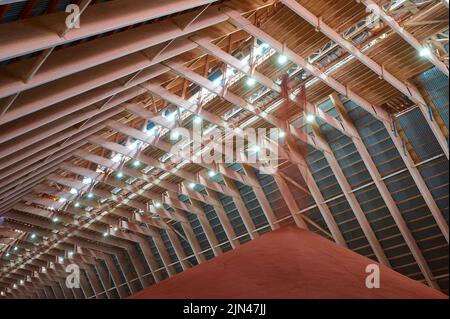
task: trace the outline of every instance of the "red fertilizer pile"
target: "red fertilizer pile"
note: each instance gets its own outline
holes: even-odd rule
[[[267,234],[239,248],[173,277],[139,293],[131,298],[138,299],[277,299],[352,298],[441,298],[448,299],[446,295],[408,278],[386,267],[380,265],[381,275],[381,289],[367,289],[366,284],[366,267],[375,262],[366,258],[308,231],[295,228],[285,228]]]

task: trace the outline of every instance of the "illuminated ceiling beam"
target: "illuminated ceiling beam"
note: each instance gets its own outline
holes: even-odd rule
[[[275,221],[275,216],[263,193],[256,177],[246,174],[245,176],[249,182],[250,181],[256,196],[261,205],[269,223],[272,229],[277,228]],[[154,114],[136,104],[129,104],[127,110],[141,117],[170,130],[178,127],[177,123],[173,123],[154,115]],[[257,235],[253,222],[245,206],[240,199],[240,193],[233,187],[228,185],[227,189],[231,189],[230,193],[237,195],[232,197],[238,209],[250,236],[252,238]],[[214,121],[214,124],[222,127],[224,126],[229,127],[228,124],[219,117],[206,111],[199,112],[194,112],[194,114],[201,114],[202,118],[209,121]],[[242,177],[223,165],[218,164],[220,174],[221,173],[226,172],[224,176],[234,180],[236,176]],[[167,91],[165,93],[160,89],[157,88],[153,91],[158,91],[160,95],[165,95],[169,94],[169,98],[172,97],[178,106],[184,102],[189,103],[188,102],[175,96]],[[202,185],[208,186],[208,182],[204,183],[205,179],[198,178],[198,180]],[[166,147],[162,149],[167,152],[174,152]],[[168,172],[172,172],[175,170],[175,176],[178,170],[178,169],[172,169]],[[193,111],[193,107],[188,105],[188,110]],[[232,234],[231,227],[223,226],[230,229],[229,233]],[[230,238],[231,242],[237,242],[237,240],[231,240],[234,236]],[[207,173],[203,171],[203,176],[207,176]],[[150,89],[151,85],[146,87]],[[167,171],[166,167],[162,168]],[[233,185],[234,183],[228,183]],[[184,158],[186,160],[190,159]]]
[[[58,244],[57,248],[58,247],[70,245],[76,246],[78,251],[83,247],[90,250],[94,250],[95,252],[93,256],[97,257],[100,256],[100,258],[104,259],[107,265],[109,270],[112,275],[120,294],[126,297],[123,287],[118,279],[118,275],[117,270],[112,260],[111,254],[117,256],[119,262],[118,266],[123,268],[124,261],[121,255],[123,253],[116,250],[112,250],[104,246],[100,246],[97,244],[91,242],[83,241],[79,239],[70,238],[67,242],[69,244]],[[51,232],[45,230],[41,228],[34,229],[30,227],[16,224],[12,224],[11,222],[7,222],[9,227],[15,228],[19,228],[23,231],[30,233],[33,232],[41,236],[45,236],[50,238],[55,235]],[[131,286],[129,291],[137,292]],[[125,276],[128,276],[128,273],[125,273]],[[85,254],[84,250],[81,254]],[[83,297],[84,296],[77,296],[83,298]],[[67,250],[67,247],[63,248]],[[126,279],[130,281],[130,278]]]
[[[189,190],[189,186],[174,184],[156,178],[152,178],[136,169],[131,169],[124,166],[121,168],[121,163],[116,163],[104,157],[98,156],[82,150],[78,150],[74,155],[86,160],[108,168],[114,171],[120,171],[127,175],[138,179],[146,183],[153,183],[162,188],[166,189],[167,193],[166,197],[169,197],[169,203],[172,199],[178,202],[178,197],[181,189],[181,194],[185,194],[192,203],[194,199],[207,205],[211,205],[217,214],[234,248],[236,244],[232,240],[235,236],[231,224],[227,218],[222,206],[219,200],[213,197]],[[169,233],[170,229],[166,229]],[[201,207],[198,208],[202,210]]]
[[[211,165],[203,162],[198,164],[209,170],[215,171],[232,180],[235,180],[241,183],[246,184],[253,188],[272,229],[277,228],[275,224],[275,217],[269,206],[265,205],[263,193],[259,192],[261,187],[256,178],[246,175],[242,175],[228,168],[222,164]],[[123,125],[118,127],[116,122],[116,127],[111,127],[117,130],[121,130],[120,132],[138,139],[147,143],[152,143],[152,145],[168,153],[170,153],[189,161],[192,159],[186,157],[182,152],[174,152],[172,145],[158,141],[156,144],[154,140],[138,130],[126,128]],[[157,86],[147,85],[146,87],[156,94],[171,100],[179,107],[186,106],[186,110],[192,110],[193,106],[187,101]],[[240,196],[236,189],[227,185],[235,193],[237,193],[237,198],[233,197],[239,211],[246,227],[251,237],[256,236],[255,228],[248,212],[239,200]],[[205,111],[201,113],[206,117],[205,120],[214,121],[213,123],[221,127],[229,127],[228,123],[217,116]],[[135,113],[146,118],[145,114],[150,113],[144,109],[137,109],[136,105],[127,109],[133,109]],[[150,115],[148,120],[152,120],[161,125],[165,125],[162,121],[158,121],[157,118]],[[131,136],[128,132],[135,132]],[[241,136],[244,136],[241,129]],[[236,128],[232,130],[236,133]]]
[[[403,147],[404,143],[400,136],[394,133],[391,127],[392,119],[388,112],[381,107],[373,104],[369,102],[336,80],[327,75],[316,67],[310,64],[303,58],[265,32],[255,26],[248,20],[244,18],[237,11],[227,8],[223,8],[224,12],[229,16],[232,23],[259,39],[265,42],[278,52],[282,53],[292,62],[300,66],[328,86],[342,95],[353,101],[357,105],[361,107],[383,123],[393,142],[399,154],[402,158],[411,176],[414,180],[420,192],[448,243],[449,239],[448,225],[421,174],[417,168],[409,152],[405,152]]]
[[[36,280],[41,283],[51,284],[52,290],[55,286],[59,289],[53,290],[53,291],[58,298],[62,298],[64,294],[64,291],[58,291],[62,289],[59,285],[62,280],[64,283],[63,287],[65,287],[65,281],[67,274],[64,268],[70,264],[65,260],[63,260],[61,265],[56,261],[59,255],[55,248],[50,251],[29,263],[24,265],[24,269],[19,269],[17,271],[14,275],[23,276],[24,283],[23,288],[30,284],[36,288],[40,286],[35,285]],[[80,258],[72,258],[82,269],[89,270],[89,266],[85,259],[80,260]],[[40,272],[38,278],[32,277],[33,272],[38,270],[44,265],[47,269],[45,273]],[[95,277],[89,277],[87,278],[91,285],[96,283]],[[49,262],[54,262],[54,269],[47,267]],[[35,280],[30,282],[26,280],[27,278],[27,274],[31,276],[31,278]],[[30,273],[24,273],[25,268]]]
[[[281,88],[273,80],[256,70],[251,70],[250,66],[246,63],[244,63],[212,43],[211,44],[211,39],[204,37],[199,37],[195,36],[190,39],[196,42],[199,46],[209,54],[219,59],[239,71],[245,74],[249,77],[253,77],[257,82],[271,90],[278,93],[281,93]],[[313,114],[325,122],[349,137],[354,138],[355,136],[343,126],[340,121],[324,112],[320,109],[316,107],[311,103],[307,101],[305,117],[308,114]],[[293,103],[298,103],[297,98],[294,94],[290,94],[289,98]],[[283,100],[278,98],[277,100],[271,103],[273,106]]]
[[[175,105],[193,113],[201,116],[206,120],[222,128],[230,130],[238,136],[245,136],[242,129],[231,127],[228,122],[221,119],[220,117],[211,115],[203,111],[199,114],[196,110],[196,107],[189,102],[157,85],[153,84],[147,84],[146,86],[149,90],[163,99]],[[326,205],[322,205],[323,201],[317,201],[320,211],[329,228],[333,235],[334,240],[341,245],[346,246],[345,241],[335,221]],[[284,157],[291,161],[295,160],[304,177],[312,176],[305,162],[301,156],[290,155],[283,147],[275,143],[274,144],[277,148],[284,151],[279,155],[284,155]],[[291,126],[290,126],[297,136],[302,138],[301,139],[316,148],[317,148],[316,144],[310,136]],[[176,66],[179,72],[186,73],[190,75],[193,73],[192,71],[177,64]],[[323,199],[318,190],[317,185],[314,184],[314,190],[319,192],[316,192],[314,197],[318,200]],[[195,77],[198,82],[203,83],[207,81]],[[234,95],[233,99],[237,101],[242,99],[238,96]],[[274,122],[279,122],[278,119],[274,118]],[[238,102],[242,105],[247,102]],[[166,152],[170,152],[170,149],[165,149]],[[294,149],[290,151],[294,154]],[[267,220],[271,220],[269,216]],[[211,86],[206,84],[204,85]]]
[[[61,38],[56,28],[64,23],[68,14],[64,12],[33,18],[33,25],[21,20],[11,23],[0,26],[0,37],[3,41],[0,50],[0,61],[5,60],[79,40],[155,19],[175,13],[196,8],[208,4],[214,4],[217,0],[194,0],[190,1],[174,0],[151,2],[144,0],[136,0],[131,3],[126,0],[120,0],[113,3],[103,3],[89,7],[84,11],[80,28],[73,29]],[[204,27],[225,21],[226,17],[215,11],[213,16],[209,20],[204,22]],[[155,24],[147,24],[133,30],[133,34],[146,35],[148,30]],[[60,21],[53,25],[53,30],[49,28],[36,28],[35,25],[48,25],[49,21]],[[197,28],[195,22],[186,29],[187,32],[194,32]],[[164,26],[176,26],[172,21]],[[189,21],[190,15],[182,18]]]
[[[316,144],[316,142],[310,139],[308,135],[301,130],[279,119],[271,114],[261,110],[237,95],[228,90],[224,91],[222,87],[217,85],[212,81],[194,72],[185,66],[179,63],[171,61],[165,61],[163,64],[169,67],[177,74],[204,88],[236,106],[240,107],[277,128],[309,144],[314,147],[324,149],[325,147]],[[236,129],[232,130],[236,132]],[[279,146],[275,143],[276,146]]]
[[[170,192],[168,197],[176,198],[177,196],[170,195],[170,193],[178,195],[180,188],[178,184],[174,184],[163,180],[160,180],[156,182],[154,177],[151,177],[146,174],[142,173],[139,169],[129,168],[125,165],[121,165],[121,163],[117,163],[108,158],[90,153],[84,150],[78,150],[73,154],[81,159],[82,159],[96,164],[107,168],[114,171],[119,171],[123,173],[128,176],[136,178],[141,181],[147,183],[154,183]],[[189,195],[190,198],[200,201],[207,205],[211,205],[216,208],[221,206],[219,201],[206,195],[196,192],[191,192]],[[187,194],[184,191],[183,194]]]
[[[144,86],[155,94],[159,96],[163,99],[175,105],[193,113],[202,116],[205,120],[222,128],[231,130],[238,136],[245,136],[242,129],[231,127],[227,121],[223,121],[221,117],[204,112],[198,113],[195,106],[188,101],[185,100],[155,84],[148,84]],[[335,240],[340,244],[346,246],[345,241],[342,236],[336,223],[329,210],[320,204],[319,208],[325,219],[329,228],[332,232]],[[214,90],[209,82],[205,79],[193,74],[192,71],[179,64],[175,64],[171,63],[171,67],[176,67],[176,68],[180,74],[187,75],[192,79]],[[301,137],[302,141],[306,141],[312,146],[317,148],[316,144],[312,138],[308,135],[295,128],[291,125],[290,127],[297,137]],[[281,155],[291,161],[292,161],[293,156],[282,147],[276,143],[273,144],[277,149],[282,150]],[[232,95],[232,100],[236,102],[241,106],[247,105],[247,102],[243,101],[239,96]],[[298,166],[303,166],[307,167],[306,164],[301,157],[295,157]],[[268,116],[272,121],[280,125],[282,125],[278,119],[272,116]],[[267,219],[272,223],[275,224],[272,217],[270,215],[266,215]],[[249,110],[255,111],[252,106],[248,106]],[[169,152],[172,150],[164,150]],[[266,204],[264,207],[268,208]],[[136,138],[138,136],[132,136]]]
[[[138,272],[142,267],[138,261],[138,259],[132,257],[137,254],[133,250],[134,248],[126,241],[133,241],[142,245],[141,237],[135,235],[122,233],[120,236],[121,239],[114,239],[111,237],[105,237],[102,235],[98,236],[84,230],[78,230],[76,235],[89,240],[96,241],[102,241],[107,244],[122,248],[127,250],[130,255],[133,264]],[[65,231],[66,227],[60,224],[54,223],[50,223],[41,219],[41,217],[38,218],[12,212],[8,212],[5,216],[9,218],[17,221],[34,225],[47,229],[52,230]],[[38,209],[33,208],[26,209],[34,216],[41,216]],[[144,247],[141,247],[144,253],[145,253]],[[142,285],[145,286],[145,284],[142,280]],[[42,216],[46,216],[44,212]],[[13,272],[17,269],[13,269],[12,272]]]
[[[202,208],[198,206],[187,204],[175,198],[166,197],[154,194],[149,191],[145,191],[138,194],[149,199],[156,200],[160,203],[169,205],[176,209],[196,214],[205,232],[211,241],[211,247],[216,247],[214,243],[216,240],[215,235],[208,221]],[[98,173],[70,164],[62,164],[61,168],[69,171],[109,185],[114,187],[118,187],[123,190],[124,189],[135,194],[139,192],[138,190],[134,190],[133,187],[119,181]],[[177,220],[183,222],[186,218],[182,219],[178,216],[170,213],[163,208],[158,208],[153,205],[149,208],[151,213],[162,216],[162,217]],[[136,209],[136,208],[145,211],[147,210],[147,206],[139,202],[132,200],[125,200],[126,204]],[[98,190],[92,188],[91,192],[97,194]],[[215,253],[220,254],[221,250],[216,250]]]
[[[418,54],[424,49],[424,46],[410,33],[406,30],[393,18],[384,12],[385,11],[372,0],[356,0],[363,4],[374,14],[382,19],[384,23],[390,26],[393,31],[395,32],[414,48],[416,49]],[[448,77],[449,77],[449,71],[446,65],[435,56],[431,51],[426,57],[429,61]],[[448,8],[448,1],[447,6]]]
[[[238,208],[241,215],[248,214],[238,191],[233,190],[226,186],[215,182],[206,175],[205,172],[200,172],[196,174],[191,173],[183,169],[174,168],[144,154],[136,149],[132,150],[120,144],[104,139],[99,136],[92,136],[87,140],[93,144],[109,150],[113,152],[121,154],[132,159],[137,160],[143,164],[156,168],[184,179],[185,180],[190,183],[200,184],[204,186],[209,197],[214,199],[211,203],[219,203],[219,205],[215,205],[214,208],[218,214],[218,216],[233,246],[239,243],[234,238],[232,229],[220,203],[216,191],[232,198]],[[152,182],[156,185],[165,189],[174,191],[175,189],[175,185],[169,185],[164,181],[157,178]],[[182,185],[182,193],[188,195],[189,198],[195,198],[198,200],[206,202],[194,194],[198,194],[184,185]],[[178,185],[176,187],[178,190]]]
[[[365,215],[358,201],[352,192],[352,190],[340,166],[326,140],[318,135],[313,139],[316,143],[311,143],[310,145],[323,152],[341,187],[349,204],[352,208],[356,217],[368,239],[380,263],[389,266],[390,264]],[[226,100],[249,111],[270,123],[276,127],[286,130],[287,127],[293,127],[287,125],[275,117],[264,112],[258,113],[255,107],[251,105],[243,99],[228,90],[224,94],[220,87],[215,86],[213,82],[206,79],[180,64],[172,62],[164,62],[163,64],[169,67],[178,74],[220,96]],[[298,223],[302,218],[294,213],[293,217]],[[300,137],[295,129],[292,134],[297,137]],[[261,76],[261,80],[270,85],[266,80]],[[292,211],[295,210],[293,205],[291,205]],[[316,146],[320,144],[320,148]],[[305,223],[302,227],[306,227]],[[280,180],[277,181],[281,184]]]
[[[138,201],[131,199],[122,199],[118,196],[108,191],[102,190],[95,187],[93,189],[88,185],[83,184],[81,181],[65,178],[55,174],[52,174],[47,177],[48,180],[65,186],[77,189],[81,193],[89,190],[89,192],[98,197],[122,204],[136,210],[146,211],[148,206]],[[184,222],[186,219],[181,219],[176,216],[172,216],[168,211],[163,208],[157,208],[150,207],[150,213],[177,221]],[[116,208],[112,213],[133,220],[138,218],[132,213],[124,213],[124,211]],[[73,173],[73,171],[81,172],[78,167],[70,163],[65,164],[63,163],[60,168]],[[82,171],[87,174],[85,177],[94,176],[91,172],[95,171]],[[77,173],[76,174],[83,176],[85,176]],[[101,178],[98,179],[101,183]]]
[[[179,157],[184,160],[191,161],[186,155],[172,147],[172,145],[160,140],[158,141],[144,133],[136,129],[115,121],[109,121],[108,124],[112,129],[158,148],[166,152]],[[242,175],[221,164],[213,165],[202,162],[197,164],[211,171],[217,172],[217,173],[255,188],[260,186],[256,180],[251,178],[246,175]],[[244,205],[242,205],[239,192],[228,185],[225,189],[222,185],[221,190],[230,189],[227,193],[233,195],[232,197],[238,209],[242,219],[245,221],[247,220],[246,227],[250,227],[249,232],[254,229],[250,215]],[[237,245],[233,235],[229,237],[232,246]],[[170,202],[174,199],[164,195],[164,200]],[[216,208],[222,209],[221,205],[217,200]],[[228,221],[224,226],[230,230],[229,235],[231,232],[232,227],[227,227]],[[186,211],[195,212],[194,210],[187,210],[179,207],[175,207]],[[203,174],[198,174],[198,176],[205,176],[209,173],[203,172]],[[208,187],[211,183],[207,181],[204,185]],[[164,170],[169,172],[172,170],[165,167]],[[200,177],[195,183],[201,182]],[[222,221],[227,221],[224,217]],[[252,238],[256,234],[251,234]],[[197,212],[201,211],[200,207]],[[206,181],[205,177],[202,181]]]
[[[107,126],[116,131],[134,138],[164,151],[167,153],[171,153],[185,160],[190,160],[188,157],[170,144],[161,140],[155,141],[154,137],[151,137],[143,132],[119,122],[114,120],[110,120],[106,122]],[[199,165],[209,170],[215,171],[241,183],[253,186],[260,186],[255,184],[253,180],[221,164],[215,165],[202,162]]]
[[[221,184],[217,183],[209,178],[202,172],[194,174],[184,169],[174,169],[169,165],[162,163],[158,160],[144,154],[136,149],[132,150],[127,147],[112,141],[107,140],[102,137],[97,135],[94,135],[88,138],[88,142],[92,144],[123,155],[132,159],[137,160],[146,165],[157,168],[172,174],[190,182],[195,183],[199,182],[204,186],[210,189],[228,196],[233,197],[238,195],[238,193],[230,190]]]
[[[381,78],[393,86],[417,105],[418,105],[437,140],[449,160],[449,149],[446,137],[435,121],[430,119],[428,107],[426,102],[417,88],[413,85],[409,85],[404,83],[386,69],[364,53],[349,41],[344,39],[343,37],[319,18],[306,9],[306,8],[294,0],[281,0],[281,2],[306,21],[310,23],[314,27],[343,48],[359,61],[370,69]]]
[[[60,168],[67,171],[93,180],[110,186],[119,188],[128,192],[155,202],[164,203],[182,210],[191,212],[195,214],[203,214],[202,210],[197,209],[191,205],[183,202],[176,198],[166,198],[161,194],[155,193],[149,190],[126,183],[121,179],[113,175],[97,172],[93,170],[77,166],[71,163],[65,163],[60,165]],[[148,209],[142,209],[145,211]],[[165,213],[170,215],[171,215],[167,212]]]

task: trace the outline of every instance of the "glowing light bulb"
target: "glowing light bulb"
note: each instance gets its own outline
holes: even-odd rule
[[[78,190],[74,188],[71,188],[70,193],[75,195],[78,194]]]
[[[252,151],[255,153],[259,153],[261,151],[261,147],[257,145],[256,145],[252,147]]]
[[[129,149],[133,150],[137,149],[139,145],[139,141],[136,141],[134,142],[129,145],[128,146]]]
[[[278,62],[281,66],[282,65],[286,64],[288,60],[286,56],[284,55],[280,55],[278,58]]]
[[[136,160],[133,162],[133,166],[135,167],[139,167],[141,163],[139,162],[141,161]]]
[[[279,137],[282,138],[283,138],[287,135],[286,134],[284,131],[280,131],[279,133]]]
[[[202,123],[203,119],[201,117],[197,116],[196,116],[193,121],[194,123],[198,124]]]
[[[59,218],[58,217],[54,217],[53,220],[54,224],[55,223],[59,221]]]
[[[118,176],[116,177],[120,179],[123,178],[124,174],[122,172],[118,172],[116,176]]]
[[[108,237],[109,235],[108,231],[107,233],[106,231],[104,234],[103,232],[103,237]]]
[[[247,84],[250,88],[251,87],[255,86],[256,82],[257,81],[253,78],[248,78],[247,80]]]
[[[88,193],[87,197],[90,199],[94,198],[94,194],[92,193]]]
[[[80,207],[80,203],[76,202],[78,203],[76,203],[73,205],[77,208]]]
[[[63,203],[67,201],[67,199],[65,198],[61,198],[57,201],[59,201],[59,203]]]
[[[311,114],[308,114],[306,117],[306,121],[309,123],[313,123],[315,120],[315,115]]]
[[[172,131],[170,134],[170,139],[173,141],[178,140],[180,136],[180,133],[175,131]]]
[[[31,239],[35,239],[36,238],[36,234],[34,233],[32,234],[31,235]]]
[[[154,205],[156,208],[160,208],[162,206],[161,203],[157,202],[159,203],[155,203]]]
[[[218,174],[214,171],[210,170],[208,173],[208,176],[211,177],[211,178],[216,176]]]
[[[196,186],[196,184],[192,182],[193,183],[189,183],[189,187],[190,189],[194,189]]]

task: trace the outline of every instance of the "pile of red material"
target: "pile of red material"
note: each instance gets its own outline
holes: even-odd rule
[[[366,284],[366,267],[370,264],[376,264],[371,260],[366,258],[308,231],[295,228],[285,228],[264,235],[260,238],[253,241],[208,262],[192,268],[133,296],[135,299],[261,299],[366,298],[422,298],[431,299],[448,297],[442,293],[410,279],[386,267],[380,265],[381,285],[379,289],[367,289]]]

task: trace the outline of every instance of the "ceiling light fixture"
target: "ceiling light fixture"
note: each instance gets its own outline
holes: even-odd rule
[[[261,147],[257,145],[255,145],[252,147],[252,151],[255,153],[259,153],[261,151]]]
[[[423,57],[427,57],[431,56],[432,53],[430,48],[428,47],[423,47],[420,51],[420,56]]]
[[[197,116],[195,117],[193,122],[197,124],[198,124],[202,123],[203,119],[201,117]]]
[[[309,123],[311,123],[315,122],[315,115],[311,114],[308,114],[306,117],[306,121]]]
[[[211,170],[208,172],[208,176],[211,177],[211,178],[216,176],[217,174],[215,171]]]
[[[180,137],[180,133],[176,131],[172,131],[170,134],[170,140],[175,141],[179,139]]]
[[[283,65],[287,63],[288,59],[285,55],[279,55],[278,59],[278,63],[281,65]]]
[[[246,82],[249,87],[251,87],[255,86],[256,82],[256,80],[254,78],[250,77],[248,79],[247,77],[247,82]]]

